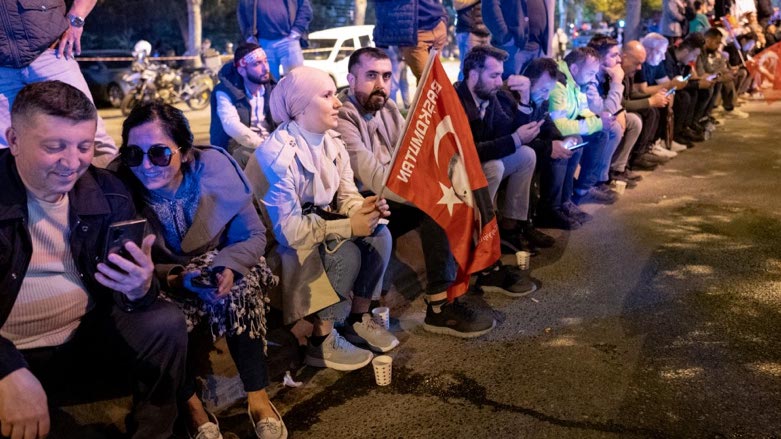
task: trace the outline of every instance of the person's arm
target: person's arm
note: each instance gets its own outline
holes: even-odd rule
[[[685,15],[680,11],[676,0],[668,0],[666,7],[667,11],[672,18],[676,21],[681,22],[685,21],[686,19]]]
[[[337,194],[336,202],[339,213],[350,217],[363,206],[364,198],[360,194],[354,182],[354,175],[350,163],[350,159],[348,154],[342,146],[339,156],[336,160],[336,164],[340,179],[339,187]]]
[[[69,26],[60,38],[56,51],[56,57],[62,55],[67,59],[72,57],[81,53],[81,37],[83,33],[83,26],[76,27],[69,24]],[[67,14],[85,19],[96,5],[97,0],[74,0],[71,8]]]
[[[212,261],[212,266],[230,268],[234,273],[245,276],[252,267],[256,265],[265,253],[266,243],[266,229],[261,221],[255,208],[250,199],[243,209],[229,221],[224,232],[226,246],[221,249]]]
[[[255,132],[241,122],[239,114],[228,95],[222,91],[217,91],[215,95],[217,103],[217,113],[225,133],[240,145],[246,147],[257,148],[264,140]]]
[[[253,5],[253,0],[239,0],[237,8],[237,17],[243,41],[248,41],[254,37],[252,24],[254,19],[253,15],[257,12],[249,6]]]
[[[580,119],[571,119],[567,116],[571,111],[567,108],[568,102],[565,86],[558,84],[551,93],[549,100],[549,105],[551,116],[558,129],[563,136],[582,135],[587,135],[602,130],[603,127],[602,122],[594,113],[587,109],[581,110],[579,113]]]
[[[492,35],[492,39],[501,45],[505,45],[511,41],[513,37],[505,20],[501,8],[501,0],[487,0],[482,2],[482,16],[484,23],[488,28]],[[516,45],[519,45],[519,41],[515,41]],[[522,21],[522,25],[524,25],[525,21]]]
[[[298,8],[296,12],[296,17],[294,22],[292,25],[292,32],[296,32],[298,35],[290,35],[297,38],[306,33],[313,16],[312,8],[310,0],[298,0]]]

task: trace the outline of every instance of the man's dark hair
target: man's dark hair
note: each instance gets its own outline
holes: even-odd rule
[[[706,38],[717,39],[721,40],[723,38],[723,34],[716,28],[712,27],[705,31],[704,37]]]
[[[739,43],[748,41],[755,40],[757,39],[757,35],[754,31],[750,31],[739,35],[738,34],[737,39]]]
[[[357,50],[352,53],[349,58],[348,63],[348,72],[353,73],[353,67],[358,64],[359,64],[362,56],[366,56],[372,59],[382,60],[385,59],[390,59],[386,52],[381,49],[374,47],[365,47]]]
[[[558,67],[556,61],[550,58],[542,57],[533,59],[528,65],[524,71],[524,75],[534,84],[543,74],[548,73],[550,77],[556,80],[558,73]]]
[[[576,64],[580,66],[590,57],[599,60],[600,58],[599,53],[591,47],[585,46],[587,47],[582,47],[576,48],[571,51],[565,56],[564,60],[569,67]]]
[[[685,49],[691,51],[698,49],[702,49],[705,44],[705,38],[702,33],[698,32],[688,34],[676,49],[681,50]]]
[[[123,124],[122,129],[122,148],[128,145],[129,130],[152,121],[159,121],[166,134],[173,140],[183,156],[187,155],[192,148],[193,144],[193,135],[190,127],[189,122],[182,111],[170,105],[158,102],[152,102],[134,107]]]
[[[597,51],[600,57],[606,56],[611,49],[619,45],[617,40],[607,35],[601,34],[595,34],[588,43],[588,47],[592,48]]]
[[[699,11],[701,8],[703,4],[702,1],[698,0],[696,0],[693,2],[693,6],[695,11]]]
[[[469,74],[472,70],[480,70],[484,69],[487,58],[492,58],[502,63],[508,58],[508,53],[502,50],[489,45],[480,45],[472,48],[465,56],[463,66],[463,72],[464,78],[468,78]]]
[[[247,42],[240,45],[235,49],[233,61],[234,65],[238,66],[241,59],[248,54],[261,47],[257,44]]]
[[[41,114],[58,117],[78,122],[97,120],[97,111],[91,100],[77,88],[63,82],[54,80],[27,84],[17,95],[11,109],[11,116],[12,124],[20,118],[29,118],[37,114]]]

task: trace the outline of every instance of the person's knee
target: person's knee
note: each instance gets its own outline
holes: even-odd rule
[[[482,166],[484,173],[489,185],[489,187],[493,185],[499,186],[497,185],[501,182],[504,172],[505,168],[504,163],[500,160],[492,160],[483,163]]]
[[[637,114],[631,113],[626,113],[626,132],[637,132],[641,131],[643,126],[643,122],[641,118]]]
[[[167,346],[171,349],[186,349],[187,343],[187,325],[183,314],[180,309],[170,303],[159,300],[145,310],[136,312],[137,316],[133,330],[138,338],[145,340],[150,344],[161,344]]]

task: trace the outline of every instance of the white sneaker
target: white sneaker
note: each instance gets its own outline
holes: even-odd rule
[[[736,108],[735,108],[731,111],[726,111],[724,112],[724,116],[728,118],[743,119],[745,119],[749,117],[749,113],[743,111]]]
[[[651,149],[651,154],[662,157],[671,158],[678,156],[677,152],[674,152],[656,144],[654,144],[654,145]]]
[[[207,416],[214,422],[207,422],[199,426],[195,436],[189,435],[193,439],[223,439],[223,436],[221,434],[218,421],[216,417],[212,412],[206,411]]]
[[[326,367],[342,371],[351,371],[364,367],[373,359],[373,353],[367,350],[358,348],[346,340],[334,329],[332,331],[320,346],[308,345],[305,360],[306,364],[316,367]]]
[[[387,352],[399,345],[399,340],[391,333],[372,319],[370,315],[365,313],[362,317],[362,321],[347,327],[343,330],[344,337],[351,343],[355,345],[368,345],[372,350],[380,352]]]
[[[253,428],[258,439],[288,439],[288,432],[280,414],[276,408],[271,403],[271,407],[277,417],[275,418],[266,418],[262,419],[256,423],[253,418],[248,409],[248,414],[253,425]]]
[[[684,151],[688,149],[686,145],[679,143],[675,141],[671,141],[670,150],[671,151],[677,153]]]

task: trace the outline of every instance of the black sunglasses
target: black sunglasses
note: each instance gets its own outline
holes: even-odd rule
[[[120,156],[123,163],[127,166],[132,167],[136,167],[141,165],[143,161],[144,155],[147,155],[151,163],[156,166],[163,167],[169,166],[173,155],[179,148],[173,150],[167,145],[157,144],[150,147],[146,153],[141,147],[134,145],[129,145],[125,146],[120,149]]]

